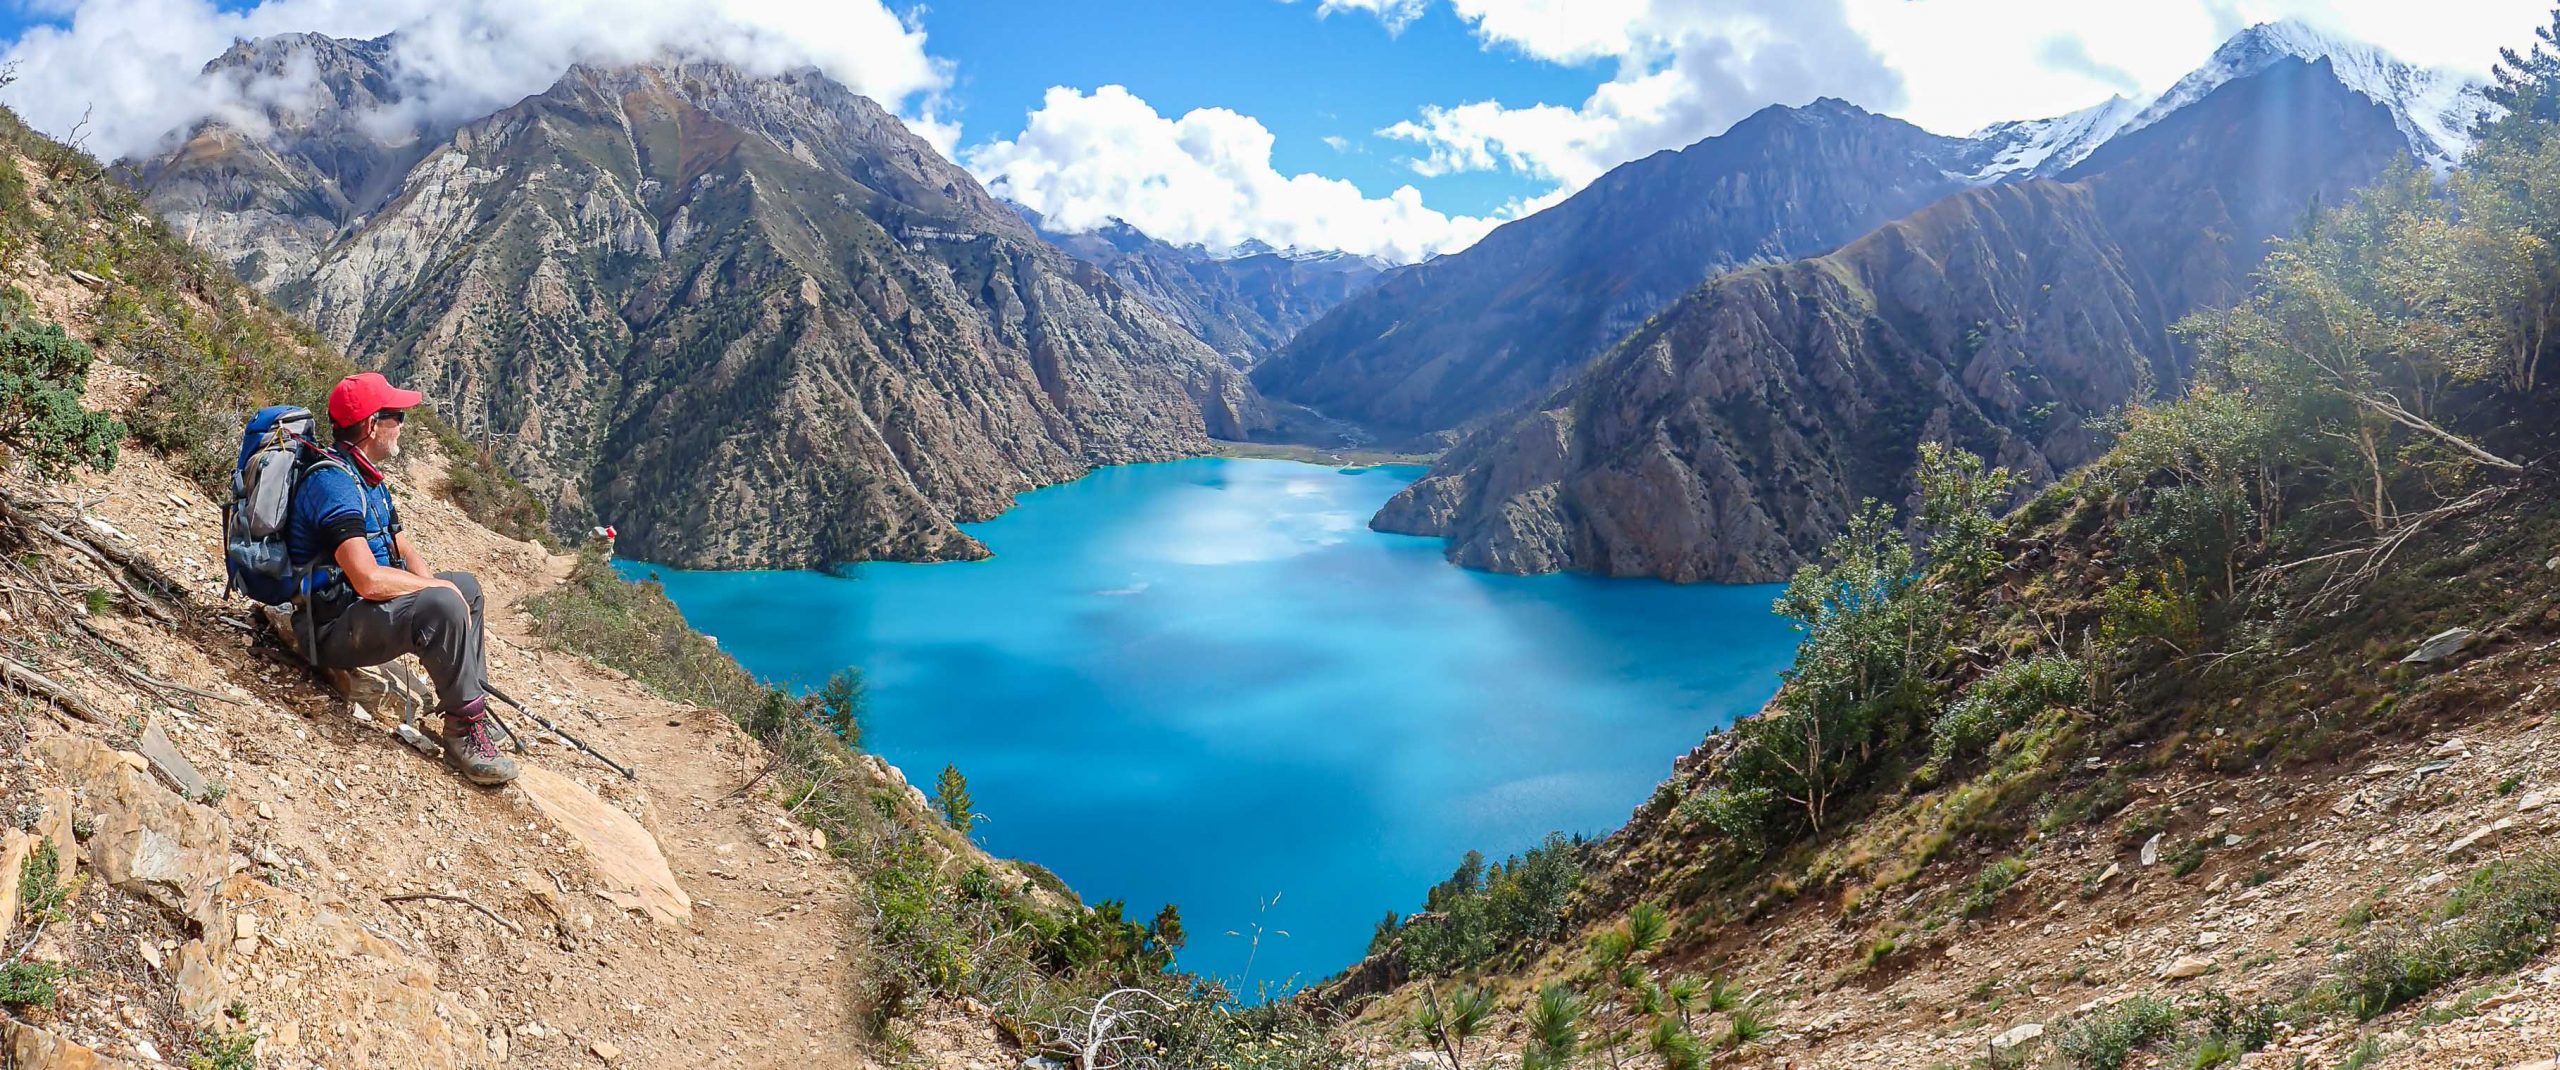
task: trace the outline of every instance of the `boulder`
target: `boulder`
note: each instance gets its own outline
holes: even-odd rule
[[[101,881],[143,897],[207,926],[217,921],[215,900],[221,880],[227,875],[231,848],[228,827],[212,809],[185,801],[143,772],[144,759],[111,749],[87,737],[66,735],[45,739],[36,747],[39,756],[67,782],[78,785],[78,807],[94,819],[96,830],[86,842],[86,852]]]
[[[2036,1041],[2043,1036],[2046,1027],[2040,1023],[2028,1023],[2017,1026],[1998,1035],[1991,1040],[1990,1045],[1994,1052],[2005,1053]]]
[[[639,911],[666,925],[689,924],[691,900],[678,884],[655,838],[637,821],[568,778],[539,766],[525,765],[514,785],[540,810],[582,847],[602,884],[604,897],[624,909]]]
[[[2202,976],[2211,971],[2212,961],[2205,957],[2190,955],[2181,957],[2161,969],[2158,975],[2161,979],[2174,981],[2190,979]]]
[[[0,1019],[0,1064],[16,1070],[124,1070],[134,1064],[101,1055],[91,1049],[31,1025],[12,1020]]]
[[[2470,628],[2455,627],[2429,637],[2414,651],[2401,660],[2401,664],[2430,664],[2450,659],[2465,650],[2477,637],[2478,633]]]

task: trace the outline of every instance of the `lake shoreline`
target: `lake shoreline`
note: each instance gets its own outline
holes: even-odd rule
[[[840,667],[860,667],[872,699],[865,744],[903,769],[964,771],[991,852],[1037,861],[1094,901],[1123,900],[1136,917],[1172,901],[1193,933],[1289,929],[1293,937],[1253,953],[1238,940],[1203,939],[1177,957],[1181,966],[1237,983],[1290,977],[1307,984],[1358,961],[1379,915],[1412,909],[1469,849],[1502,858],[1556,831],[1600,837],[1623,824],[1679,753],[1767,700],[1796,638],[1768,609],[1774,589],[1476,572],[1446,563],[1437,540],[1367,529],[1376,507],[1421,474],[1412,466],[1222,457],[1115,466],[1027,494],[1006,514],[968,527],[997,553],[966,568],[869,561],[842,571],[691,572],[625,559],[625,575],[656,573],[689,620],[761,679],[783,687],[814,686]],[[1267,918],[1255,904],[1285,892]]]

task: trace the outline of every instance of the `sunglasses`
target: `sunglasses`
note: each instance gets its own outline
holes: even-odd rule
[[[376,413],[372,419],[385,420],[395,423],[405,423],[405,410],[383,410]]]

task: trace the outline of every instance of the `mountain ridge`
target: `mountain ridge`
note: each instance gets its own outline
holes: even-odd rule
[[[2097,454],[2090,421],[2183,382],[2186,356],[2167,331],[2182,313],[2236,297],[2263,238],[2283,232],[2310,202],[2364,185],[2406,149],[2386,110],[2340,83],[2327,61],[2289,60],[2219,88],[2195,106],[2116,143],[2062,178],[1992,185],[1951,197],[1821,258],[1727,274],[1682,298],[1544,402],[1468,436],[1372,519],[1378,530],[1448,537],[1451,561],[1507,573],[1576,570],[1683,581],[1781,581],[1846,523],[1861,497],[1899,502],[1917,443],[1945,440],[2044,483]],[[2301,150],[2270,171],[2255,153],[2290,138]]]
[[[1280,249],[1253,239],[1226,250],[1164,242],[1120,220],[1088,232],[1052,230],[1037,211],[1007,201],[1047,242],[1098,267],[1186,328],[1241,369],[1259,362],[1310,321],[1374,283],[1390,266],[1369,257],[1332,250]]]
[[[614,522],[630,553],[680,566],[820,566],[884,556],[924,561],[986,552],[955,525],[995,515],[1020,491],[1073,478],[1098,465],[1202,453],[1212,434],[1240,438],[1268,420],[1248,382],[1216,353],[1105,275],[1056,250],[886,110],[810,70],[761,79],[712,62],[671,61],[643,67],[575,67],[548,91],[456,128],[422,154],[378,207],[318,214],[342,232],[306,260],[274,259],[239,235],[271,224],[279,202],[257,176],[305,174],[293,162],[336,155],[336,141],[270,145],[213,123],[150,167],[154,206],[362,361],[412,380],[498,450],[551,503],[561,531]]]
[[[1622,165],[1554,207],[1506,225],[1468,249],[1414,267],[1316,321],[1255,373],[1268,395],[1374,428],[1386,437],[1440,441],[1541,395],[1687,290],[1733,268],[1817,255],[1967,187],[2060,175],[2118,138],[2155,124],[2233,79],[2254,75],[2283,60],[2331,58],[2343,84],[2388,109],[2414,152],[2441,171],[2468,146],[2462,130],[2488,110],[2484,79],[2405,64],[2378,48],[2290,21],[2243,29],[2166,93],[2141,101],[2120,97],[2066,115],[1993,124],[1960,139],[1917,130],[1897,143],[1880,134],[1885,124],[1902,123],[1832,98],[1762,109],[1722,134]],[[1880,125],[1866,152],[1818,142],[1776,147],[1721,183],[1672,178],[1754,152],[1749,143],[1779,123],[1834,129],[1862,118]],[[1829,188],[1797,187],[1773,195],[1802,202],[1794,219],[1763,217],[1745,169],[1796,173],[1850,172]],[[1613,215],[1636,215],[1662,226],[1607,226],[1599,221]],[[1861,191],[1859,170],[1898,176]],[[1546,232],[1583,236],[1582,246]]]

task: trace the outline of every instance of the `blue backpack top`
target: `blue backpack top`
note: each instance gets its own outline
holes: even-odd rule
[[[310,470],[323,465],[344,468],[343,464],[327,456],[313,440],[318,421],[307,408],[280,404],[260,410],[247,422],[235,467],[231,501],[223,510],[228,586],[263,604],[290,605],[302,594],[308,563],[290,561],[285,541],[293,494]]]

